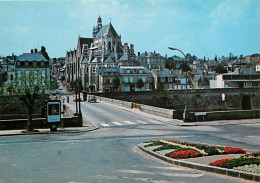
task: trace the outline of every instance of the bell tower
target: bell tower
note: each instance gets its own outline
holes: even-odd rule
[[[100,16],[99,16],[97,21],[98,31],[102,28],[102,20]]]

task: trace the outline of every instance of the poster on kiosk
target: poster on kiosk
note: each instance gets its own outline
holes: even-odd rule
[[[59,123],[61,120],[61,104],[60,100],[53,100],[51,101],[47,101],[47,122],[50,123]]]

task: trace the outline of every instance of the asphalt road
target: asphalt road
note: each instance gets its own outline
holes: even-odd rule
[[[90,183],[94,182],[115,183],[149,182],[154,183],[212,183],[224,183],[247,182],[244,180],[230,177],[196,170],[188,169],[172,165],[156,159],[142,152],[137,148],[137,144],[147,141],[157,139],[173,139],[201,143],[237,146],[243,147],[249,151],[260,150],[259,133],[259,124],[246,125],[190,127],[184,127],[176,126],[174,120],[157,120],[146,115],[135,114],[123,109],[116,108],[100,103],[82,103],[82,109],[83,115],[91,122],[99,126],[98,130],[86,133],[33,135],[0,137],[0,182],[22,182],[26,183],[35,182],[39,182]]]

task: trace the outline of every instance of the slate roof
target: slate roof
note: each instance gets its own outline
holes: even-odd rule
[[[135,59],[128,54],[123,54],[119,60],[120,61],[134,61],[137,59]]]
[[[19,56],[17,60],[22,61],[39,61],[37,62],[43,61],[47,62],[48,60],[40,53],[23,53],[23,54]]]
[[[79,37],[78,42],[80,44],[80,48],[84,47],[83,46],[83,44],[87,44],[90,49],[91,44],[93,41],[93,39],[91,38],[87,38]]]
[[[114,63],[113,59],[110,57],[108,57],[105,62],[106,63]]]
[[[112,33],[113,37],[119,37],[111,23],[110,23],[106,25],[103,25],[101,29],[99,31],[96,36],[96,38],[100,37],[106,33],[110,33],[108,32]]]
[[[82,61],[82,64],[88,64],[89,60],[90,59],[86,58]]]
[[[157,74],[158,71],[158,76],[161,77],[174,77],[174,74],[169,72],[171,71],[170,70],[165,68],[166,69],[160,69],[162,70],[158,69],[152,69],[152,72],[155,74]]]
[[[258,73],[256,73],[256,71],[252,68],[241,68],[240,70],[240,74],[243,75],[258,75]],[[238,72],[239,68],[236,68],[233,73],[234,74],[238,74],[239,70]]]
[[[126,75],[126,70],[128,69],[132,70],[136,69],[134,70],[139,70],[139,69],[143,70],[143,73],[141,74],[150,74],[148,69],[144,67],[138,66],[123,66],[125,67],[120,67],[120,73],[125,73]],[[140,74],[138,73],[133,73],[136,74]],[[132,72],[131,74],[133,74]]]
[[[102,76],[106,75],[103,73],[107,72],[110,72],[119,73],[120,69],[117,67],[102,67],[99,71]]]

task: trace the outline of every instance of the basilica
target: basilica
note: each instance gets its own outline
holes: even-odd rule
[[[121,76],[119,67],[124,68],[130,67],[135,70],[141,70],[146,69],[147,71],[140,73],[137,79],[143,78],[145,82],[144,90],[150,87],[148,85],[149,75],[143,73],[149,73],[148,71],[149,68],[141,67],[138,61],[138,56],[135,55],[134,46],[133,44],[128,45],[128,43],[122,44],[121,37],[116,31],[113,26],[111,22],[103,26],[101,17],[99,16],[97,21],[97,25],[93,27],[92,38],[85,38],[79,37],[78,40],[77,49],[67,51],[66,56],[65,62],[66,68],[66,83],[72,83],[73,81],[80,80],[82,83],[83,88],[87,90],[91,85],[93,86],[95,91],[103,91],[112,88],[112,77],[106,77],[102,74],[116,75]],[[126,86],[125,85],[126,89],[122,88],[122,90],[129,90],[130,86]],[[120,78],[121,82],[126,78]],[[132,83],[131,88],[135,90]],[[120,72],[111,72],[116,70]]]

